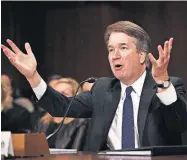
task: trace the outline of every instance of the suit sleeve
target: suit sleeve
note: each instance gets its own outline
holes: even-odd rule
[[[56,91],[49,86],[48,85],[46,91],[44,94],[38,102],[39,105],[53,116],[56,117],[63,117],[72,99],[61,94]],[[92,99],[91,92],[88,91],[80,94],[76,96],[73,102],[70,107],[68,112],[67,117],[71,117],[78,118],[78,117],[85,118],[90,118],[92,113]]]
[[[177,96],[177,101],[168,106],[163,105],[163,109],[164,119],[167,127],[169,131],[182,132],[186,130],[187,130],[187,100],[186,91],[184,85],[183,80],[178,78],[176,79],[177,78],[173,79],[173,83],[176,90]]]

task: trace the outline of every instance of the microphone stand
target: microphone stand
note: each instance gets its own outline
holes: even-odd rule
[[[79,85],[75,93],[75,94],[72,99],[69,105],[66,110],[65,114],[64,114],[62,122],[61,122],[56,130],[52,133],[46,137],[47,140],[57,133],[62,127],[64,124],[65,119],[70,108],[72,104],[72,102],[73,102],[80,87],[83,83],[87,82],[92,83],[96,81],[96,78],[90,77],[92,78],[89,78],[79,83]]]

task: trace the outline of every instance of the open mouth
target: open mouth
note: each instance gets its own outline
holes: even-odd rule
[[[117,64],[113,66],[116,68],[114,69],[118,70],[122,68],[122,66],[123,65]]]

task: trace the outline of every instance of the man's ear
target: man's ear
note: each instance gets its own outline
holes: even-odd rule
[[[140,63],[143,64],[145,63],[146,57],[146,53],[145,52],[141,52],[139,53],[140,59]]]

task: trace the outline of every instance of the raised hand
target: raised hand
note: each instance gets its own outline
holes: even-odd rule
[[[20,73],[24,75],[27,79],[31,79],[34,75],[36,72],[37,63],[34,54],[32,52],[31,48],[29,44],[30,43],[25,43],[25,48],[27,52],[27,54],[24,54],[12,41],[8,39],[7,42],[10,46],[13,49],[11,50],[7,47],[5,45],[1,45],[1,47],[3,50],[3,51],[8,58],[11,63],[18,69]]]
[[[165,41],[164,46],[164,50],[161,45],[158,46],[159,58],[158,57],[157,61],[151,53],[148,54],[148,56],[152,64],[152,75],[154,79],[157,83],[162,83],[163,81],[168,79],[169,78],[168,73],[168,66],[170,58],[171,51],[173,42],[173,38],[170,38],[169,41]]]

